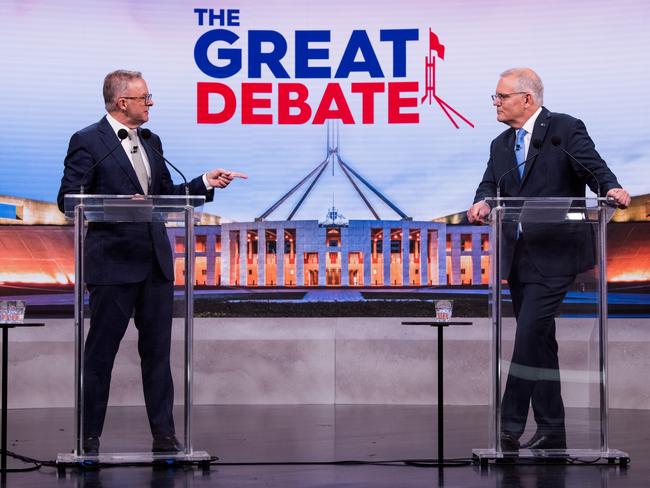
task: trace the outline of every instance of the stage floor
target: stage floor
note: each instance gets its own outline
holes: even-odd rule
[[[196,487],[351,487],[394,488],[443,486],[458,488],[481,487],[535,488],[650,487],[650,410],[610,410],[610,447],[628,452],[632,461],[627,468],[605,465],[491,465],[483,469],[475,465],[438,469],[403,465],[335,465],[326,463],[343,460],[373,462],[415,459],[431,459],[436,457],[436,407],[393,405],[223,405],[218,406],[196,406],[194,410],[194,448],[220,458],[207,473],[195,468],[112,467],[99,469],[67,469],[63,477],[53,467],[41,467],[38,471],[7,474],[6,485],[12,487]],[[9,409],[8,450],[42,460],[55,460],[58,453],[69,452],[73,446],[73,409]],[[470,458],[472,449],[487,447],[487,408],[447,406],[445,410],[445,458]],[[148,451],[151,441],[143,407],[111,407],[109,413],[100,451]],[[14,468],[27,466],[11,458],[8,466]],[[182,409],[177,409],[176,421],[182,428]]]

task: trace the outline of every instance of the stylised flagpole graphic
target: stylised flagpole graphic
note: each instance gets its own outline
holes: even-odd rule
[[[255,221],[263,221],[304,184],[311,179],[311,182],[289,215],[285,220],[290,222],[312,190],[327,167],[331,163],[333,173],[335,164],[337,162],[357,193],[373,215],[376,220],[382,220],[364,193],[361,184],[373,193],[404,220],[413,220],[386,196],[356,171],[340,157],[339,121],[327,120],[327,154],[325,159],[321,162],[306,176],[290,190],[286,193],[260,216],[255,218]]]
[[[435,50],[438,56],[439,57],[444,60],[445,46],[441,44],[437,35],[429,28],[430,52]]]
[[[429,28],[429,54],[425,59],[425,93],[421,100],[421,104],[427,100],[431,106],[433,98],[436,101],[454,126],[458,129],[459,126],[450,113],[452,112],[467,124],[473,128],[474,126],[471,122],[436,94],[436,90],[435,86],[436,80],[435,66],[436,60],[434,53],[442,60],[444,60],[445,46],[441,44],[437,35]]]

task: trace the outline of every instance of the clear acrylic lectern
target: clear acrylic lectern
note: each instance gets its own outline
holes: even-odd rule
[[[607,348],[608,340],[607,317],[606,231],[608,222],[615,210],[604,198],[499,198],[487,200],[493,210],[490,215],[491,235],[491,305],[492,336],[491,355],[491,389],[488,449],[473,449],[474,460],[483,464],[509,457],[545,461],[556,459],[627,464],[630,460],[627,453],[610,448],[608,431]],[[511,298],[504,270],[512,258],[517,238],[526,239],[549,257],[572,255],[578,256],[586,262],[576,264],[579,273],[571,285],[555,318],[555,332],[558,344],[559,372],[515,364],[514,374],[550,381],[559,381],[564,406],[567,447],[562,449],[520,449],[514,452],[504,452],[500,442],[503,395],[507,377],[512,367],[511,360],[516,328]],[[530,408],[525,431],[519,441],[526,442],[536,431],[535,414]],[[553,267],[561,260],[548,259]],[[574,275],[571,269],[567,269],[566,275]],[[556,269],[554,273],[565,274]]]
[[[192,445],[192,425],[193,327],[193,291],[195,258],[194,253],[194,240],[195,208],[204,204],[205,196],[148,196],[135,198],[130,195],[65,195],[65,215],[74,220],[75,233],[74,241],[75,285],[74,292],[75,352],[75,445],[72,453],[59,454],[57,460],[58,466],[73,465],[88,461],[113,464],[164,461],[189,461],[201,464],[210,462],[210,457],[205,451],[194,451]],[[84,269],[84,242],[87,224],[91,222],[110,222],[114,223],[129,222],[162,222],[168,225],[184,227],[184,365],[184,450],[177,454],[155,454],[148,452],[105,453],[101,451],[99,456],[86,456],[83,451],[83,365],[85,332],[84,301],[85,290]]]

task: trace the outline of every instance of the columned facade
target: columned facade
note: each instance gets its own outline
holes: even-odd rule
[[[197,226],[196,231],[196,284],[211,286],[276,286],[283,287],[336,286],[355,287],[388,286],[392,287],[487,284],[489,275],[489,228],[480,226],[461,226],[435,222],[352,220],[343,225],[323,225],[314,220],[304,221],[263,221],[223,224],[219,226]],[[169,228],[168,233],[174,252],[177,284],[182,282],[183,229]]]

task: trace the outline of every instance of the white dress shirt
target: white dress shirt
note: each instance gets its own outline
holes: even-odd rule
[[[151,169],[147,154],[142,147],[138,136],[137,135],[137,129],[135,129],[135,140],[131,140],[131,134],[126,138],[122,140],[122,146],[135,171],[132,152],[136,146],[141,154],[149,180],[151,180]],[[124,125],[118,121],[109,113],[107,113],[106,117],[117,136],[117,134],[120,129],[124,129],[129,133],[132,129]]]

